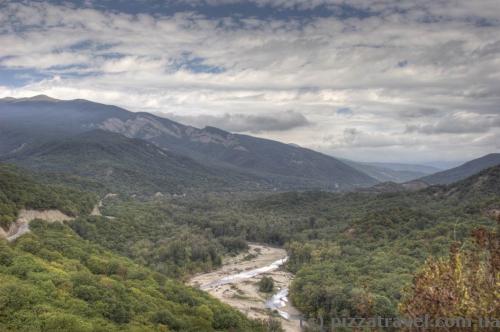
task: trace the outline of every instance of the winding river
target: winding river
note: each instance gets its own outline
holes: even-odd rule
[[[282,265],[287,261],[288,257],[287,257],[277,260],[266,266],[260,267],[252,270],[240,272],[235,274],[229,275],[220,279],[214,281],[210,283],[200,286],[200,289],[205,290],[215,287],[227,284],[231,284],[252,278],[265,273],[271,272],[278,269]]]
[[[198,275],[191,279],[188,283],[207,292],[244,313],[251,318],[268,318],[270,310],[278,313],[283,326],[286,331],[300,331],[299,312],[288,302],[288,287],[293,279],[293,275],[279,268],[288,260],[285,250],[251,243],[249,252],[224,261],[222,268],[212,272]],[[275,283],[276,292],[270,297],[259,292],[257,284],[263,275],[271,276]]]

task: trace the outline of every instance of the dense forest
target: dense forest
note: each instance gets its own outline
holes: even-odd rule
[[[73,189],[66,186],[54,185],[45,185],[41,184],[21,170],[13,166],[5,164],[0,164],[0,227],[7,228],[16,218],[18,211],[22,208],[28,208],[40,210],[45,209],[57,209],[71,216],[76,216],[90,213],[97,200],[97,195]]]
[[[121,199],[118,197],[106,199],[102,212],[106,217],[88,216],[77,219],[71,226],[81,237],[97,243],[120,254],[125,255],[166,275],[173,277],[183,277],[197,272],[208,271],[220,266],[223,255],[236,253],[247,248],[247,244],[243,237],[223,234],[214,234],[207,229],[189,222],[193,218],[197,221],[199,217],[174,204],[169,204],[162,200],[155,200],[151,202],[142,202],[131,199]]]
[[[417,192],[405,192],[375,195],[363,193],[338,194],[321,192],[286,193],[256,197],[213,195],[173,198],[157,198],[144,202],[117,198],[106,203],[103,212],[115,218],[103,221],[93,218],[83,218],[72,224],[73,229],[81,236],[162,272],[177,277],[218,266],[222,256],[245,248],[245,241],[261,242],[287,247],[290,258],[286,267],[297,275],[291,289],[291,300],[308,317],[343,315],[351,316],[366,315],[396,316],[405,289],[411,282],[414,275],[429,256],[442,257],[447,255],[449,247],[457,241],[464,241],[464,248],[470,245],[469,234],[480,225],[489,229],[496,225],[486,213],[500,205],[499,191],[500,170],[497,166],[474,177],[450,186],[433,187]]]
[[[496,225],[491,217],[500,207],[500,167],[493,168],[453,185],[431,187],[420,191],[378,194],[356,193],[296,192],[275,194],[196,194],[177,197],[159,196],[138,199],[123,194],[113,195],[103,199],[102,216],[89,216],[88,212],[96,201],[95,195],[70,190],[58,185],[44,186],[19,174],[19,170],[3,165],[1,178],[4,200],[2,214],[12,221],[20,207],[57,208],[79,217],[66,225],[47,225],[42,222],[31,223],[33,232],[10,245],[2,241],[2,285],[25,285],[30,291],[19,290],[22,303],[10,313],[9,290],[1,297],[2,313],[9,313],[0,320],[8,328],[16,329],[27,319],[36,331],[52,324],[73,324],[90,327],[95,326],[157,328],[163,324],[174,330],[196,329],[203,325],[209,329],[265,329],[263,322],[253,322],[197,291],[185,287],[169,278],[182,279],[190,275],[219,267],[223,257],[246,250],[248,241],[284,246],[290,254],[286,269],[296,274],[290,290],[290,297],[294,305],[308,318],[339,316],[378,316],[391,317],[413,313],[418,306],[425,307],[421,288],[447,274],[458,261],[469,268],[474,261],[484,270],[491,266],[482,261],[470,259],[471,255],[485,257],[485,245],[470,234],[476,229],[491,236]],[[44,309],[31,318],[21,317],[24,307],[42,303]],[[479,294],[483,304],[497,310],[500,306]],[[75,307],[63,308],[61,298],[75,300]],[[429,278],[429,271],[438,267],[444,274]],[[47,285],[58,290],[55,295],[46,294]],[[447,262],[450,248],[456,248],[460,247]],[[477,281],[467,280],[462,282],[469,285]],[[450,309],[449,313],[462,313]]]
[[[243,330],[265,331],[265,323],[249,321],[241,314],[200,291],[190,288],[121,257],[110,253],[91,243],[83,240],[68,227],[60,224],[49,224],[40,221],[31,223],[32,232],[19,239],[12,245],[0,239],[0,330],[37,331],[157,331],[180,330],[184,331]]]
[[[0,330],[5,331],[201,331],[268,331],[268,321],[251,321],[237,311],[202,292],[184,285],[121,256],[114,254],[91,242],[83,239],[68,226],[60,223],[50,224],[40,220],[35,220],[30,223],[31,232],[10,243],[0,237]],[[96,201],[96,196],[57,186],[45,186],[26,176],[18,169],[3,164],[0,170],[0,179],[2,199],[1,212],[4,222],[12,222],[21,208],[45,209],[54,208],[76,216],[89,213]],[[277,322],[271,321],[273,327]]]

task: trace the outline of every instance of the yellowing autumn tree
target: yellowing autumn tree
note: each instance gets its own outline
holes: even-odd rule
[[[477,321],[481,318],[500,318],[500,243],[498,231],[489,231],[483,228],[479,228],[473,232],[474,245],[469,249],[461,250],[457,243],[451,247],[449,258],[445,259],[432,259],[428,260],[422,270],[416,274],[413,284],[400,304],[400,311],[402,315],[411,318],[423,317],[428,314],[430,318],[447,318],[460,317],[469,318],[472,322]]]

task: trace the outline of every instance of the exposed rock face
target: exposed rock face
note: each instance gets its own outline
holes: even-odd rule
[[[17,221],[20,222],[29,222],[35,219],[40,219],[49,222],[60,222],[75,219],[57,210],[44,210],[40,211],[34,210],[28,210],[22,209],[19,214]]]
[[[98,204],[94,206],[93,210],[92,210],[90,215],[93,216],[101,216],[101,213],[99,208],[100,204]]]
[[[6,238],[9,242],[15,240],[25,234],[29,232],[29,224],[26,222],[15,221],[17,222],[13,224],[12,223],[7,234]]]
[[[201,130],[190,128],[190,130],[186,130],[186,133],[190,140],[194,142],[200,142],[206,144],[210,143],[223,145],[224,147],[233,148],[244,151],[248,150],[240,145],[236,137],[232,134],[211,127],[207,127]]]
[[[112,193],[108,193],[95,205],[90,215],[93,216],[102,216],[102,214],[100,210],[101,207],[103,207],[103,201],[109,198],[112,198],[117,196],[117,194]],[[114,218],[109,216],[108,216],[104,216],[109,219]]]
[[[159,138],[165,135],[171,136],[178,139],[186,138],[191,141],[206,144],[219,144],[227,148],[234,148],[243,151],[247,149],[240,145],[236,136],[232,134],[213,127],[207,127],[203,129],[198,129],[193,127],[180,125],[173,123],[164,123],[152,117],[144,116],[140,115],[132,119],[124,120],[116,118],[110,118],[96,126],[101,129],[121,134],[130,138],[138,138],[148,140]]]
[[[1,227],[0,236],[1,237],[5,238],[9,241],[13,241],[23,235],[29,232],[29,224],[32,220],[39,219],[46,221],[50,223],[56,222],[60,222],[75,219],[57,210],[45,210],[41,211],[33,210],[28,210],[22,209],[19,213],[18,219],[11,225],[6,233]]]
[[[158,121],[150,118],[138,116],[138,117],[124,121],[117,118],[109,118],[97,127],[100,129],[107,130],[112,132],[119,133],[125,136],[132,138],[151,139],[165,134],[180,138],[182,135],[179,127],[172,127],[168,128]]]

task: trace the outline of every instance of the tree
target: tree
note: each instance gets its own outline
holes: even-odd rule
[[[260,292],[269,293],[273,291],[274,287],[274,280],[271,278],[273,277],[263,276],[259,282],[258,281],[259,290]]]
[[[441,317],[464,317],[476,320],[483,317],[500,317],[500,284],[498,278],[500,271],[500,240],[497,232],[479,228],[473,232],[474,246],[469,249],[460,249],[456,242],[451,248],[449,259],[430,259],[419,273],[415,276],[413,284],[400,305],[400,310],[402,314],[411,318],[421,317],[427,314],[432,318]]]

